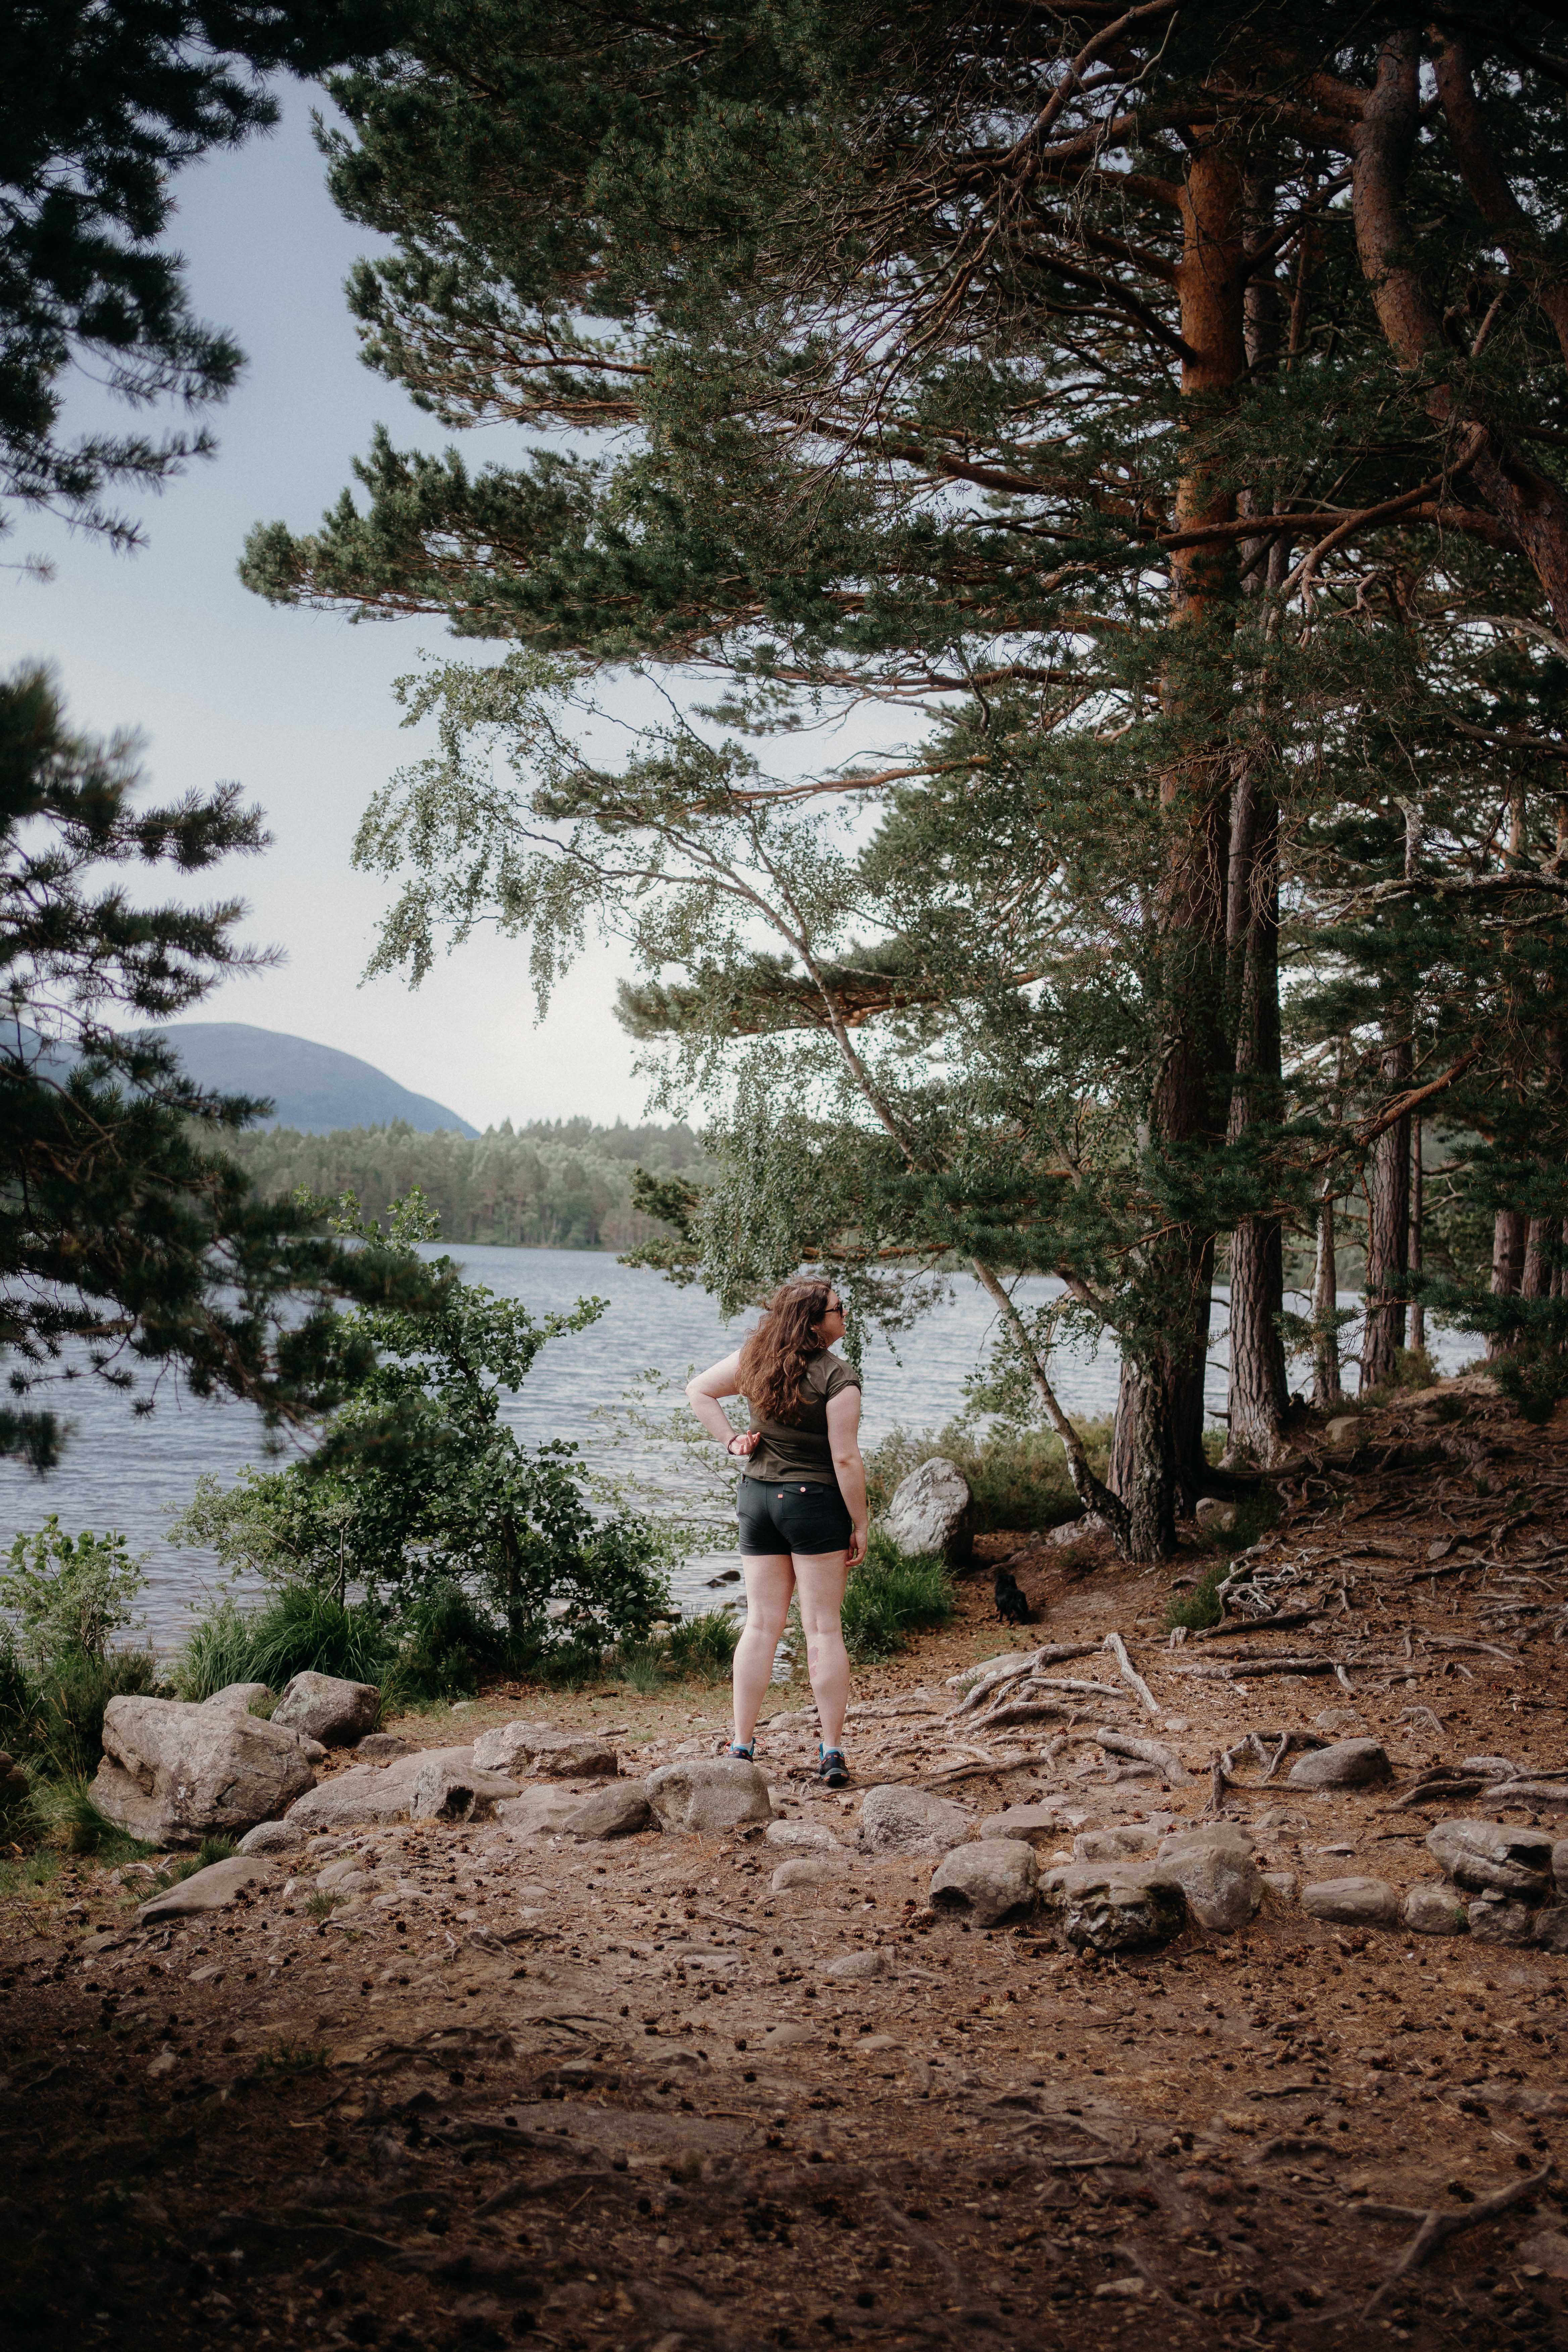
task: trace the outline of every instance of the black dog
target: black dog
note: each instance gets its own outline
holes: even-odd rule
[[[1032,1622],[1033,1613],[1020,1587],[1007,1565],[1004,1563],[996,1567],[994,1576],[994,1596],[998,1618],[1003,1623],[1024,1624]]]

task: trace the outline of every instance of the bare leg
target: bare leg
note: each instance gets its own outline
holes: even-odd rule
[[[840,1614],[847,1580],[847,1552],[843,1550],[826,1555],[796,1555],[794,1559],[794,1574],[806,1643],[808,1673],[817,1708],[824,1748],[840,1748],[849,1685],[849,1665],[841,1631]]]
[[[794,1567],[788,1555],[742,1556],[747,1602],[747,1621],[734,1654],[732,1670],[734,1743],[742,1746],[751,1744],[763,1701],[771,1680],[778,1643],[784,1631],[795,1582]]]

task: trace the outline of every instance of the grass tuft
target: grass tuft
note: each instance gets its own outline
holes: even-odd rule
[[[866,1560],[850,1572],[841,1619],[847,1648],[853,1662],[862,1664],[878,1663],[902,1650],[914,1633],[947,1624],[955,1612],[955,1596],[945,1563],[938,1555],[904,1556],[880,1530],[873,1530]]]
[[[1172,1594],[1165,1604],[1164,1623],[1167,1630],[1184,1627],[1192,1632],[1219,1623],[1222,1612],[1218,1591],[1219,1583],[1229,1571],[1229,1561],[1222,1559],[1211,1563],[1190,1591]]]

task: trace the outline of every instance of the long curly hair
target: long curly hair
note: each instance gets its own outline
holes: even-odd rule
[[[743,1344],[740,1358],[739,1386],[759,1420],[792,1423],[800,1412],[800,1388],[805,1364],[823,1346],[815,1330],[828,1314],[836,1286],[826,1278],[795,1277],[782,1285],[764,1307],[763,1318]]]

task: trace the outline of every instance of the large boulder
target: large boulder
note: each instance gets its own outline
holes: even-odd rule
[[[1346,1926],[1393,1928],[1401,1923],[1401,1899],[1398,1890],[1389,1883],[1364,1876],[1351,1876],[1308,1885],[1301,1892],[1301,1906],[1310,1916],[1330,1923]]]
[[[1475,1941],[1518,1946],[1533,1941],[1539,1913],[1522,1902],[1493,1895],[1482,1895],[1469,1905],[1468,1914],[1469,1932]]]
[[[964,1808],[925,1790],[901,1784],[874,1786],[866,1795],[859,1817],[861,1840],[869,1852],[879,1856],[923,1853],[942,1853],[973,1835],[973,1817]]]
[[[313,1785],[314,1773],[301,1742],[291,1730],[249,1714],[138,1696],[111,1697],[103,1717],[103,1758],[90,1792],[100,1811],[134,1837],[156,1845],[195,1846],[211,1835],[239,1837],[258,1822],[278,1817]]]
[[[419,1762],[412,1776],[408,1812],[411,1821],[434,1820],[461,1823],[492,1815],[499,1801],[515,1798],[520,1792],[519,1783],[509,1776],[483,1771],[475,1767],[468,1750],[469,1760],[460,1765],[443,1760],[439,1755],[427,1756]]]
[[[552,1835],[563,1830],[565,1824],[585,1801],[580,1790],[547,1783],[527,1786],[517,1795],[496,1803],[495,1816],[512,1838],[526,1839]]]
[[[1037,1849],[1057,1846],[1062,1832],[1060,1813],[1053,1804],[1030,1803],[1009,1806],[982,1821],[979,1834],[984,1839],[1023,1839]]]
[[[618,1782],[596,1790],[565,1816],[561,1825],[565,1833],[584,1842],[601,1842],[640,1832],[657,1826],[652,1808],[643,1790],[632,1782]]]
[[[1026,1840],[996,1838],[972,1840],[952,1849],[939,1865],[931,1882],[930,1899],[933,1907],[966,1912],[978,1926],[990,1927],[1026,1911],[1034,1905],[1038,1874],[1035,1847]]]
[[[1159,1878],[1152,1862],[1076,1863],[1054,1866],[1040,1874],[1039,1890],[1043,1903],[1055,1914],[1058,1930],[1069,1948],[1103,1954],[1164,1944],[1179,1932],[1186,1920],[1185,1898],[1177,1884]]]
[[[684,1834],[721,1834],[752,1822],[769,1822],[773,1814],[767,1782],[756,1765],[738,1757],[674,1762],[656,1769],[646,1781],[646,1795],[663,1830]]]
[[[379,1687],[308,1670],[292,1676],[273,1711],[272,1722],[297,1729],[327,1746],[353,1746],[374,1728],[381,1705]]]
[[[1517,1897],[1527,1902],[1543,1902],[1552,1891],[1553,1839],[1546,1832],[1506,1827],[1488,1820],[1451,1819],[1436,1822],[1427,1834],[1426,1845],[1448,1878],[1471,1894]]]
[[[970,1487],[955,1464],[939,1455],[921,1464],[899,1484],[883,1519],[883,1530],[904,1555],[940,1554],[952,1567],[967,1561],[973,1549],[973,1507]]]
[[[476,1767],[520,1779],[528,1771],[548,1778],[576,1779],[614,1779],[618,1773],[618,1759],[614,1747],[600,1735],[563,1732],[548,1725],[525,1719],[516,1719],[480,1734],[474,1743],[474,1760]]]
[[[200,1703],[205,1707],[219,1711],[242,1714],[253,1712],[271,1699],[271,1693],[267,1684],[257,1682],[239,1682],[223,1687]]]
[[[267,1861],[237,1854],[201,1870],[141,1905],[135,1916],[141,1926],[213,1912],[231,1906],[247,1888],[258,1888],[276,1881],[276,1867]]]
[[[472,1747],[413,1751],[381,1769],[355,1765],[330,1776],[291,1807],[287,1817],[289,1826],[309,1835],[351,1826],[410,1818],[416,1777],[428,1765],[446,1766],[457,1779],[473,1770]]]
[[[1373,1738],[1346,1738],[1302,1754],[1289,1770],[1289,1782],[1295,1787],[1316,1789],[1352,1788],[1387,1782],[1392,1779],[1392,1769],[1384,1748]]]
[[[473,1744],[473,1761],[479,1769],[501,1772],[519,1779],[529,1769],[542,1744],[558,1737],[552,1726],[529,1719],[513,1719],[479,1734]]]
[[[1180,1885],[1194,1920],[1211,1933],[1233,1933],[1246,1926],[1261,1905],[1264,1883],[1252,1855],[1250,1835],[1232,1823],[1215,1822],[1178,1832],[1161,1841],[1155,1859],[1156,1873],[1163,1882]]]

